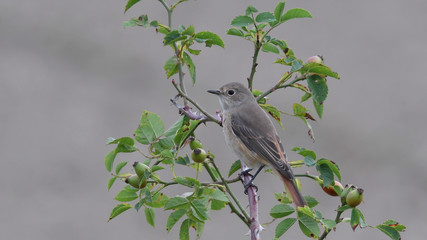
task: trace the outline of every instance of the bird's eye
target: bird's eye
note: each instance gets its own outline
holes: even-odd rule
[[[231,96],[235,94],[235,91],[232,89],[231,89],[227,91],[227,93],[230,97]]]

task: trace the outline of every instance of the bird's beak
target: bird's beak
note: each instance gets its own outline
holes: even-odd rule
[[[212,94],[219,95],[220,93],[220,91],[218,90],[208,90],[207,92],[211,93]]]

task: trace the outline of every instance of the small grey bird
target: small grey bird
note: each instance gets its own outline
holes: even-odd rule
[[[294,181],[294,175],[290,166],[286,159],[286,155],[280,139],[269,116],[258,104],[250,90],[242,84],[237,82],[233,82],[225,85],[217,90],[210,90],[207,92],[217,95],[223,111],[223,130],[227,144],[236,155],[251,169],[258,169],[252,179],[253,180],[263,167],[267,166],[275,170],[281,177],[296,206],[305,206],[306,202],[296,185]],[[245,186],[245,192],[252,183],[252,181]]]

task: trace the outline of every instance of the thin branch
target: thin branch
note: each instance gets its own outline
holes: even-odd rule
[[[282,84],[285,82],[293,75],[291,73],[287,73],[289,74],[286,74],[279,80],[277,84],[276,84],[271,88],[262,94],[257,97],[257,101],[261,100],[262,99],[273,92],[279,89],[284,88],[290,87],[294,84],[298,82],[306,79],[306,76],[304,75],[300,77],[296,78],[291,82],[286,84]]]
[[[248,79],[248,86],[251,91],[252,89],[254,75],[256,71],[256,68],[258,64],[257,61],[258,55],[262,45],[259,40],[259,33],[257,33],[257,40],[255,44],[254,45],[254,52],[252,64],[250,76]]]
[[[326,236],[330,233],[332,229],[325,229],[325,230],[321,236],[320,236],[318,240],[322,240],[326,238]],[[340,220],[341,214],[344,212],[342,211],[337,211],[337,214],[335,219],[335,223],[337,224],[341,222],[341,218]]]
[[[172,80],[172,83],[178,92],[180,96],[187,100],[203,114],[204,115],[198,115],[191,111],[191,108],[185,106],[183,107],[178,105],[175,101],[171,99],[172,103],[178,108],[185,114],[191,118],[191,119],[209,121],[207,120],[212,121],[216,123],[221,126],[222,125],[222,121],[218,118],[213,116],[208,113],[202,108],[193,100],[188,96],[179,88],[174,80]]]

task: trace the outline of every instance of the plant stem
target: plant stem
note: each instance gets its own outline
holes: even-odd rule
[[[220,120],[214,117],[208,113],[202,108],[193,100],[189,97],[188,97],[184,91],[178,87],[175,81],[172,81],[173,86],[175,87],[179,94],[181,96],[185,99],[187,100],[203,114],[207,117],[206,118],[220,125],[222,124]],[[185,108],[184,106],[184,110],[186,110]]]
[[[177,60],[178,72],[179,78],[179,82],[180,90],[185,94],[186,92],[185,85],[183,80],[184,76],[182,69],[182,65],[180,56],[180,52],[177,46],[176,41],[175,43],[174,41],[173,46]],[[169,29],[172,29],[172,15],[173,11],[177,4],[181,3],[179,2],[178,2],[174,5],[171,7],[170,7],[166,4],[164,0],[159,0],[162,4],[166,10],[168,14],[168,25]],[[187,98],[186,100],[184,97],[184,106],[188,106]]]
[[[215,165],[214,161],[211,157],[210,159],[212,164],[220,177],[222,182],[221,183],[225,186],[226,190],[233,200],[238,206],[240,208],[241,214],[230,200],[229,204],[228,204],[232,212],[234,212],[249,228],[250,224],[249,221],[249,217],[231,191],[227,183],[229,181],[225,181],[216,165]],[[214,181],[218,181],[216,177],[213,173],[210,167],[207,162],[203,162],[203,164],[205,168],[208,172],[211,177]],[[239,177],[238,180],[236,181],[239,181]]]
[[[257,101],[261,100],[262,99],[276,90],[289,87],[298,82],[306,79],[306,76],[303,76],[296,78],[291,82],[287,84],[282,84],[285,82],[292,76],[292,73],[287,73],[289,74],[286,74],[279,80],[277,84],[276,84],[271,88],[262,94],[257,97]]]
[[[257,62],[258,55],[262,45],[261,44],[259,40],[259,35],[257,32],[257,40],[255,44],[254,45],[254,52],[253,59],[250,76],[248,79],[248,86],[251,91],[252,91],[253,80],[255,72],[256,72]]]
[[[318,240],[322,240],[326,238],[326,237],[332,229],[325,229],[325,230],[321,236],[320,236]],[[335,222],[337,225],[340,221],[341,223],[340,217],[343,212],[344,211],[337,211],[337,214],[335,220]]]

